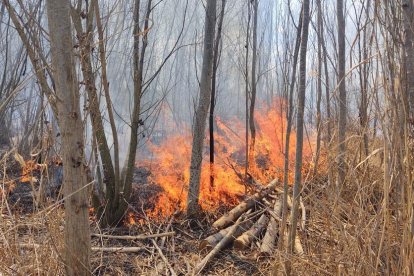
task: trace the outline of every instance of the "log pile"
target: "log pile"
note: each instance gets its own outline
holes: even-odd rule
[[[212,224],[215,233],[202,240],[199,245],[199,250],[212,250],[207,256],[211,256],[211,252],[216,252],[232,245],[234,250],[246,250],[251,248],[255,245],[258,249],[258,253],[262,256],[272,256],[275,250],[279,234],[279,228],[282,221],[283,191],[277,187],[279,183],[276,178],[266,186],[253,195],[236,206]],[[303,254],[303,249],[298,234],[294,246],[295,252],[299,255]],[[290,209],[292,205],[292,200],[288,196],[288,208]],[[284,242],[287,242],[287,232],[290,227],[286,227]],[[301,203],[302,213],[305,211]],[[288,216],[287,223],[291,220]]]

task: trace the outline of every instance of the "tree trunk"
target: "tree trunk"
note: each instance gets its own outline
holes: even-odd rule
[[[414,209],[413,198],[412,175],[413,168],[412,167],[412,147],[414,116],[414,80],[413,76],[414,72],[414,58],[413,35],[413,31],[414,15],[413,17],[414,6],[413,2],[408,0],[404,0],[402,5],[403,11],[404,45],[403,43],[405,59],[404,66],[405,64],[405,89],[405,93],[403,103],[406,107],[407,112],[406,119],[408,125],[406,133],[409,137],[409,139],[405,139],[408,145],[406,145],[405,162],[407,165],[406,173],[408,185],[403,185],[400,201],[406,206],[403,211],[406,218],[403,233],[404,238],[402,244],[404,244],[401,251],[401,255],[403,258],[403,266],[405,267],[408,274],[414,272],[414,267],[411,256],[413,255],[413,248],[412,246],[414,238]]]
[[[87,275],[91,274],[89,267],[90,235],[89,231],[88,210],[88,196],[87,196],[85,167],[83,162],[84,158],[83,125],[80,109],[78,84],[76,78],[72,40],[70,14],[70,5],[69,1],[61,0],[47,0],[47,9],[48,21],[51,45],[52,63],[55,74],[56,93],[59,100],[56,103],[58,114],[60,128],[62,137],[63,151],[64,176],[63,181],[65,200],[65,254],[64,258],[66,267],[66,275]]]
[[[251,96],[249,114],[249,123],[251,139],[250,143],[249,156],[249,162],[251,166],[255,166],[255,159],[254,155],[255,149],[255,145],[256,131],[254,119],[254,115],[257,90],[256,70],[257,64],[257,32],[258,10],[258,0],[253,0],[253,11],[254,15],[253,20],[253,33],[252,58],[251,81]]]
[[[200,208],[198,200],[199,199],[201,168],[205,129],[208,109],[210,104],[211,90],[211,83],[213,56],[214,39],[216,16],[216,0],[208,0],[206,9],[204,41],[203,60],[200,87],[200,93],[198,105],[195,115],[195,119],[193,133],[193,140],[191,157],[189,189],[187,200],[187,214],[189,217],[196,215]]]
[[[221,38],[222,28],[224,17],[224,12],[225,8],[226,0],[222,0],[220,17],[218,23],[218,27],[216,35],[214,47],[213,68],[211,94],[210,106],[209,127],[210,149],[210,188],[214,188],[214,164],[215,160],[214,156],[215,152],[214,147],[214,111],[216,99],[216,75],[218,66],[219,56],[219,50]]]
[[[301,189],[302,173],[302,164],[304,121],[305,93],[306,95],[306,57],[308,37],[308,27],[310,18],[309,13],[309,0],[304,0],[303,5],[303,19],[302,34],[300,50],[299,86],[298,95],[297,125],[296,138],[296,151],[295,174],[295,181],[293,191],[293,205],[291,215],[291,227],[288,239],[288,251],[291,255],[293,253],[294,243],[296,234],[297,220],[300,193]]]
[[[251,13],[250,4],[248,4],[248,15],[245,46],[246,51],[245,64],[245,132],[245,178],[247,179],[248,175],[249,163],[249,70],[248,66],[249,62],[249,45],[250,27]],[[245,192],[247,195],[247,185],[245,188]]]
[[[295,47],[294,51],[292,69],[292,74],[289,89],[288,101],[287,120],[287,127],[285,139],[285,145],[284,168],[284,189],[283,200],[282,217],[282,221],[279,233],[279,240],[278,244],[280,250],[283,245],[283,240],[285,231],[285,227],[287,219],[287,211],[288,189],[289,161],[290,137],[292,128],[293,112],[293,100],[294,90],[296,79],[297,65],[300,46],[301,40],[302,27],[303,17],[303,13],[301,13],[299,20],[296,37]]]
[[[338,170],[337,189],[339,194],[341,188],[344,183],[346,174],[345,162],[346,144],[345,146],[346,127],[347,105],[345,81],[345,31],[344,6],[343,0],[337,0],[337,10],[338,32],[338,74],[339,100],[339,110],[338,133],[338,149],[339,149],[337,158],[338,162]]]
[[[86,31],[83,30],[83,27],[81,15],[81,5],[77,11],[72,12],[72,17],[79,42],[80,54],[80,60],[83,82],[85,85],[88,98],[88,108],[91,119],[91,122],[93,133],[97,141],[97,147],[101,158],[103,173],[103,182],[106,188],[105,198],[106,200],[106,204],[98,204],[97,209],[98,217],[104,218],[100,220],[103,226],[114,224],[109,222],[106,215],[102,215],[117,208],[117,204],[116,199],[118,195],[117,188],[119,187],[118,176],[116,176],[112,160],[110,148],[108,144],[104,126],[103,117],[100,110],[100,103],[96,86],[95,79],[96,79],[92,64],[92,46],[93,24],[94,8],[100,8],[96,5],[92,4],[89,10],[88,16],[86,20]]]
[[[317,73],[318,71],[317,86],[317,103],[316,107],[317,111],[316,125],[317,131],[316,150],[314,162],[314,166],[313,175],[315,176],[317,172],[318,165],[320,154],[321,135],[322,129],[321,130],[322,125],[321,114],[321,109],[322,87],[322,62],[323,64],[322,55],[322,44],[323,42],[321,38],[322,28],[322,19],[321,0],[317,0],[317,22],[318,44],[317,50],[318,64],[318,68]]]
[[[326,121],[327,119],[326,133],[327,137],[325,143],[326,143],[326,147],[328,164],[331,164],[332,160],[330,147],[331,149],[332,126],[331,112],[330,87],[329,79],[328,64],[327,59],[328,61],[328,54],[325,41],[324,34],[324,25],[322,19],[321,26],[321,30],[320,35],[322,43],[323,51],[323,59],[325,78],[325,87],[326,109]],[[333,171],[332,166],[328,166],[328,186],[331,187],[331,183],[333,183]]]

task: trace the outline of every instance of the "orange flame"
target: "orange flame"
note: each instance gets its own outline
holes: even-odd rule
[[[25,161],[25,165],[22,168],[22,175],[20,181],[23,182],[37,182],[37,178],[33,176],[33,172],[40,169],[40,166],[33,160],[27,160],[29,161]]]
[[[236,172],[244,175],[245,157],[245,127],[243,121],[236,118],[226,122],[217,117],[215,136],[215,164],[210,167],[208,156],[208,141],[206,141],[201,173],[199,203],[204,211],[213,211],[223,205],[235,205],[244,193],[245,187]],[[156,208],[148,212],[148,217],[160,217],[171,216],[174,212],[185,210],[190,172],[191,145],[192,139],[190,134],[182,135],[176,133],[171,135],[158,145],[151,144],[149,147],[153,157],[151,161],[147,160],[138,165],[148,167],[152,173],[150,180],[162,187],[163,191],[157,198]],[[281,107],[280,101],[268,109],[262,108],[256,112],[255,117],[256,124],[255,163],[249,165],[249,172],[255,180],[265,183],[274,178],[283,176],[285,131],[286,127],[286,115],[280,111]],[[290,145],[289,154],[292,167],[296,144],[294,132],[290,138]],[[311,150],[309,144],[304,143],[304,159],[311,157]],[[214,187],[210,186],[210,170],[213,167]],[[293,175],[289,174],[290,180]]]
[[[136,223],[135,219],[134,218],[134,214],[132,212],[128,212],[127,217],[127,224],[131,226],[131,225],[135,225]]]

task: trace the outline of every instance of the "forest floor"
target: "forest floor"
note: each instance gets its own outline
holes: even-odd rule
[[[324,177],[305,182],[303,196],[307,214],[306,227],[299,231],[305,254],[299,256],[295,255],[291,256],[276,250],[273,257],[258,257],[258,244],[254,243],[247,251],[237,251],[231,248],[225,249],[208,264],[201,274],[206,275],[269,275],[274,268],[283,274],[283,264],[288,258],[291,263],[293,275],[369,275],[375,270],[381,271],[382,260],[377,260],[375,250],[376,242],[373,237],[378,237],[379,225],[375,222],[380,196],[373,185],[356,189],[356,185],[349,185],[340,201],[333,198],[332,192],[327,185],[327,181]],[[160,234],[174,231],[174,235],[132,241],[128,241],[92,236],[92,247],[98,248],[92,252],[91,261],[94,275],[171,275],[172,270],[178,275],[189,275],[193,269],[209,252],[198,250],[200,241],[212,233],[211,225],[219,216],[228,210],[222,209],[211,214],[206,214],[197,221],[190,221],[180,214],[164,220],[141,219],[137,222],[129,222],[117,228],[101,229],[92,215],[90,220],[91,232],[97,234],[122,235],[143,235]],[[64,241],[64,212],[62,203],[50,198],[40,207],[33,206],[33,201],[29,199],[31,192],[30,183],[18,183],[9,191],[7,186],[11,179],[17,179],[19,174],[16,163],[10,162],[7,176],[3,173],[1,200],[0,233],[0,275],[64,275],[64,268],[61,254]],[[134,253],[102,252],[101,248],[114,248],[112,247],[139,248]],[[360,201],[358,197],[364,188],[371,189],[369,200]],[[145,197],[150,196],[155,190],[148,186],[139,193]],[[386,250],[394,255],[398,244],[394,243],[396,248],[391,247]],[[378,268],[372,267],[376,262]],[[133,212],[139,212],[132,207]]]

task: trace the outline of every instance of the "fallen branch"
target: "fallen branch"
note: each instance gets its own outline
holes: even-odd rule
[[[106,252],[121,253],[136,253],[141,251],[145,249],[142,247],[92,247],[91,250],[94,251]]]
[[[261,234],[268,223],[269,219],[264,213],[259,219],[250,229],[235,240],[233,247],[238,250],[244,250],[248,248],[249,246],[254,240],[259,238],[260,234]]]
[[[40,248],[40,245],[38,244],[33,244],[29,243],[31,244],[23,243],[25,244],[18,244],[18,247],[22,249],[36,249]]]
[[[234,225],[232,225],[208,237],[201,241],[199,246],[199,250],[210,249],[214,247],[233,230]],[[230,241],[234,240],[235,239],[251,227],[253,223],[251,219],[247,219],[238,223],[236,228],[233,233]]]
[[[300,205],[302,212],[301,228],[304,232],[306,225],[306,211],[305,206],[303,202],[302,197],[300,197]]]
[[[92,236],[103,238],[117,239],[122,240],[140,240],[154,238],[162,237],[171,236],[175,235],[175,232],[166,232],[164,233],[154,234],[146,235],[128,236],[129,235],[119,236],[113,235],[97,234],[93,233]]]
[[[207,264],[218,252],[224,248],[233,240],[236,233],[237,229],[239,229],[239,225],[243,217],[242,215],[236,222],[235,224],[231,226],[226,236],[211,250],[209,254],[205,256],[202,260],[194,269],[192,275],[198,275],[204,268]]]
[[[230,211],[221,217],[215,222],[214,222],[212,226],[217,229],[221,229],[229,225],[235,221],[245,212],[255,206],[255,204],[270,192],[274,190],[279,179],[274,179],[263,189],[252,196],[235,207]]]
[[[157,244],[155,240],[151,239],[153,240],[151,240],[153,244],[157,250],[160,255],[160,256],[170,271],[170,272],[172,276],[176,276],[177,275],[168,261],[168,260],[165,256],[162,251]]]
[[[278,231],[278,225],[279,223],[277,219],[272,215],[270,221],[270,222],[267,227],[265,235],[262,241],[262,243],[260,247],[260,254],[269,256],[273,254],[273,252],[277,235]],[[276,218],[280,218],[282,211],[282,199],[281,197],[275,201],[273,213],[278,217]]]

